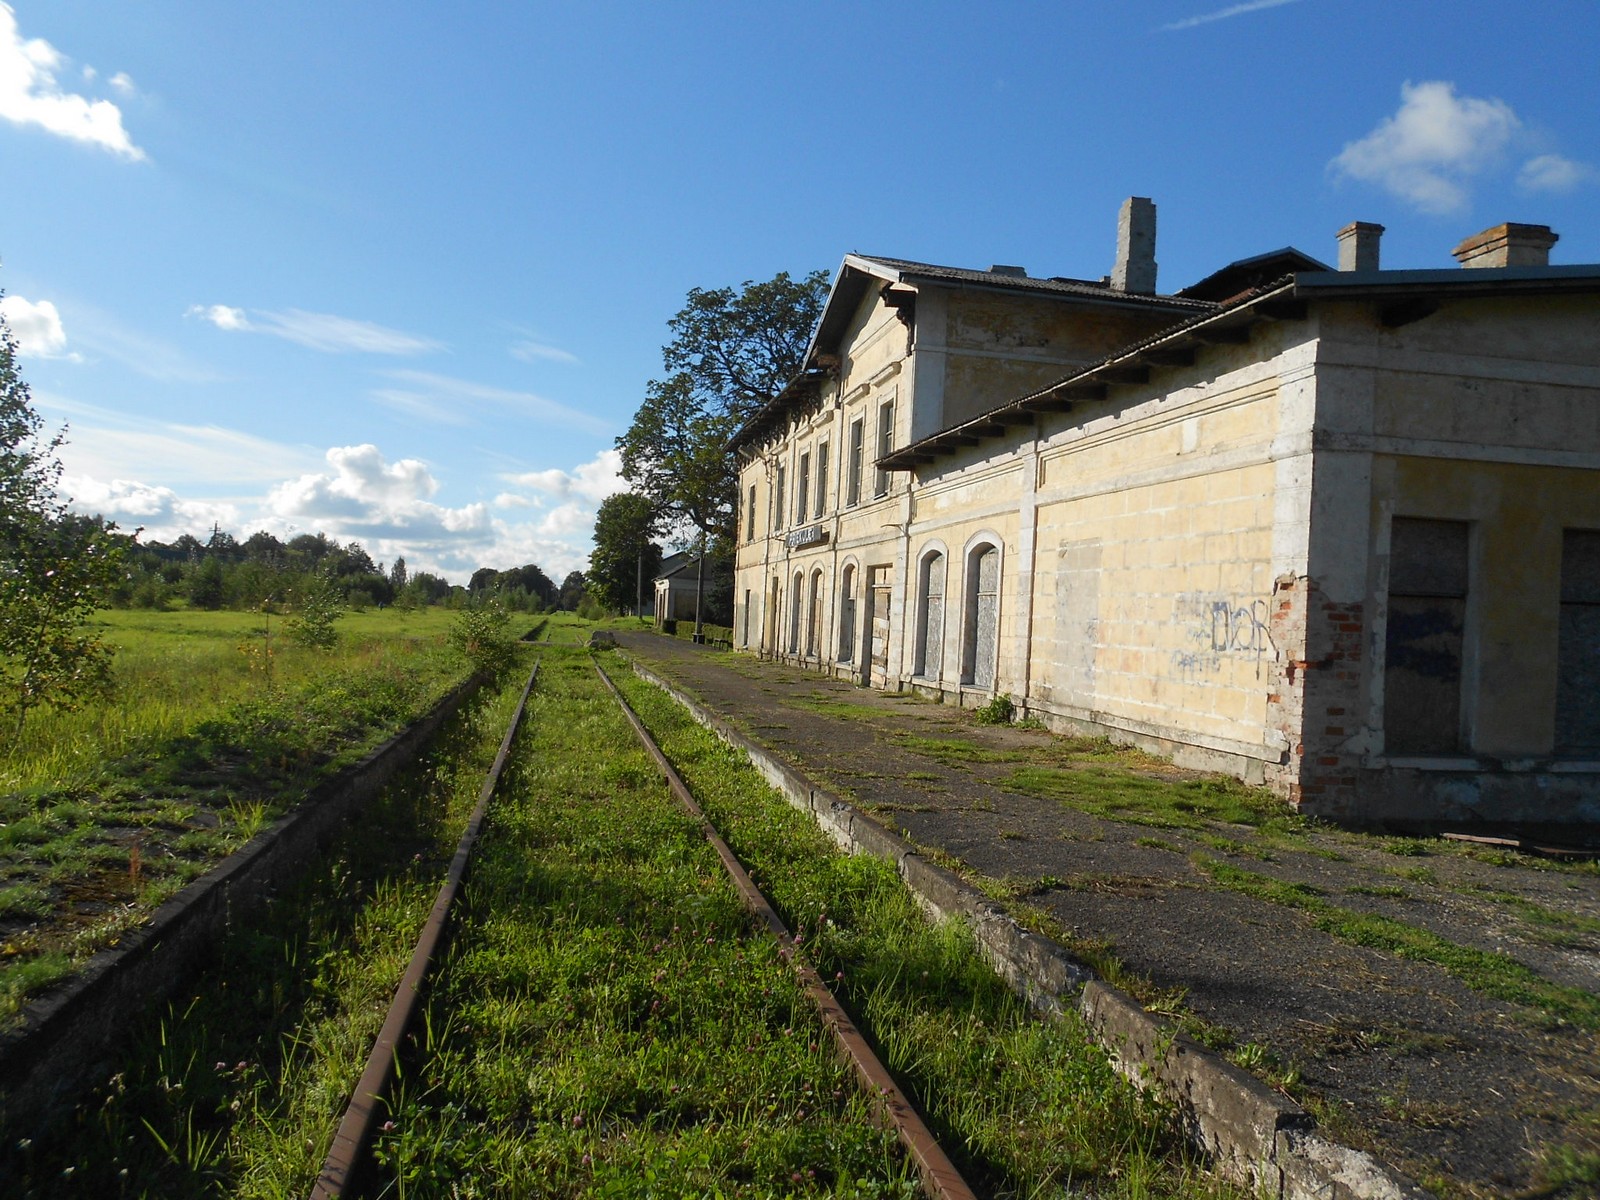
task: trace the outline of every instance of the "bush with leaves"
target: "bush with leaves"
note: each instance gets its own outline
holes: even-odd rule
[[[509,612],[496,601],[471,602],[460,609],[452,622],[448,635],[449,644],[466,658],[476,671],[499,677],[509,670],[514,660],[514,640],[509,631]]]
[[[335,623],[345,612],[338,588],[332,580],[319,576],[308,580],[296,598],[294,615],[285,624],[285,633],[295,644],[324,651],[337,645],[338,637]]]

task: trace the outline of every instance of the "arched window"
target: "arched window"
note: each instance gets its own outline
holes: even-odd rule
[[[819,641],[821,634],[821,612],[823,600],[823,571],[819,568],[813,571],[810,582],[807,609],[805,652],[808,657],[816,657],[819,652]]]
[[[925,555],[920,563],[918,577],[918,599],[914,665],[913,675],[935,680],[941,677],[944,621],[945,555],[936,550]]]
[[[844,568],[841,577],[839,612],[839,636],[838,659],[841,663],[853,663],[856,640],[856,566],[848,563]]]
[[[982,542],[968,552],[966,564],[962,683],[979,688],[993,687],[995,676],[1000,590],[1000,556],[998,546]]]
[[[800,649],[803,574],[797,571],[792,578],[789,601],[789,624],[788,653],[798,654]]]

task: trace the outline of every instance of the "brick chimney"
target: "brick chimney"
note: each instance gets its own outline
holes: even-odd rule
[[[1136,294],[1150,295],[1156,292],[1157,264],[1155,260],[1156,208],[1150,198],[1130,197],[1123,204],[1119,212],[1116,262],[1110,277],[1110,285],[1113,289]]]
[[[1380,269],[1379,254],[1381,237],[1386,228],[1379,224],[1364,222],[1352,222],[1337,233],[1339,244],[1338,269],[1342,271],[1376,271]]]
[[[1505,223],[1488,229],[1461,242],[1452,252],[1463,268],[1549,266],[1549,250],[1560,237],[1547,226],[1510,223]]]

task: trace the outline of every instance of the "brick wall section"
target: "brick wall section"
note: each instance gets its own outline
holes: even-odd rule
[[[1360,754],[1347,748],[1358,731],[1365,656],[1364,604],[1357,602],[1341,603],[1327,599],[1311,578],[1285,576],[1275,581],[1270,610],[1270,629],[1278,654],[1269,677],[1268,724],[1288,739],[1287,762],[1267,767],[1266,783],[1303,813],[1332,818],[1355,817],[1359,810],[1357,789]]]

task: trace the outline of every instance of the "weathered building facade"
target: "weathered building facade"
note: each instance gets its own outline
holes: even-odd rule
[[[1008,268],[966,273],[881,259],[846,258],[802,377],[740,433],[741,531],[736,581],[735,644],[886,687],[911,687],[970,704],[1002,694],[1052,726],[1101,732],[1269,786],[1307,812],[1363,823],[1600,823],[1600,266],[1549,267],[1549,230],[1503,225],[1458,247],[1465,270],[1381,271],[1375,225],[1343,230],[1339,271],[1289,249],[1232,265],[1175,296],[1154,294],[1153,211],[1125,205],[1117,268],[1106,281],[1031,280]]]

